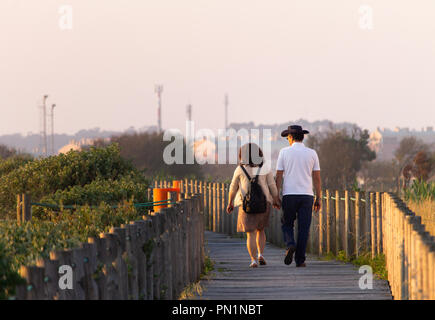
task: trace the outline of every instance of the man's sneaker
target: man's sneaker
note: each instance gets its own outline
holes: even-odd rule
[[[301,264],[297,264],[296,267],[306,267],[306,264],[304,263],[299,263]]]
[[[295,246],[290,246],[286,251],[286,255],[284,259],[284,263],[287,265],[290,265],[292,262],[294,253],[296,250]]]

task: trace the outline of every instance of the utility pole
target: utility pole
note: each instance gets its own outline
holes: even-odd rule
[[[46,101],[48,97],[48,95],[44,95],[43,97],[42,112],[42,133],[41,131],[43,141],[42,142],[43,153],[46,157],[48,155],[48,151],[47,134],[47,122],[46,105]]]
[[[225,106],[225,130],[229,129],[228,128],[228,107],[229,103],[228,94],[225,94],[224,104]]]
[[[186,109],[187,111],[187,117],[188,121],[192,121],[192,106],[193,105],[189,104]]]
[[[157,113],[158,119],[158,132],[161,133],[162,131],[161,113],[161,109],[162,105],[161,102],[161,98],[163,90],[163,85],[155,85],[155,93],[157,94],[158,100],[158,115]]]
[[[51,155],[55,155],[54,146],[54,109],[56,106],[56,104],[52,104],[51,109]]]

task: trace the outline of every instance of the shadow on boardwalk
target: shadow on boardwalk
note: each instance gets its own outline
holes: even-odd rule
[[[253,269],[248,268],[250,261],[246,248],[245,241],[221,234],[206,232],[207,247],[210,257],[215,263],[213,274],[209,280],[202,280],[203,294],[194,299],[224,300],[229,299],[252,299],[285,300],[312,299],[337,300],[352,299],[377,300],[392,299],[387,281],[374,279],[373,290],[361,290],[358,285],[360,274],[355,266],[334,261],[321,261],[311,257],[306,260],[307,268],[296,268],[294,262],[289,266],[284,265],[283,260],[284,250],[268,243],[264,255],[269,265]]]

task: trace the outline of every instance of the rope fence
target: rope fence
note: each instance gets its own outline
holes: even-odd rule
[[[31,202],[31,196],[27,194],[21,194],[17,196],[17,221],[20,222],[30,221],[32,218],[32,206],[36,206],[51,209],[58,211],[64,209],[73,209],[86,208],[97,209],[101,206],[89,205],[63,205],[47,203]],[[147,208],[151,211],[153,211],[157,208],[161,208],[174,205],[178,202],[174,199],[167,199],[165,200],[153,201],[149,202],[139,203],[135,203],[132,205],[136,208]],[[120,205],[110,205],[111,209],[115,209],[128,206],[128,204],[123,205],[119,204]]]

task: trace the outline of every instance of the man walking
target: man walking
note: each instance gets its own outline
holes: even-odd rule
[[[305,255],[311,221],[313,205],[316,212],[320,211],[321,203],[321,183],[319,159],[316,151],[307,147],[303,143],[304,135],[310,133],[306,130],[303,130],[301,126],[296,125],[292,125],[281,133],[281,137],[287,137],[290,146],[282,149],[278,155],[276,179],[279,194],[282,184],[282,192],[283,196],[282,203],[283,212],[282,221],[282,229],[285,243],[287,247],[284,263],[290,266],[295,252],[296,267],[305,267]],[[298,233],[296,243],[294,237],[294,222],[297,217],[298,224]],[[314,200],[313,187],[313,183],[317,197]]]

